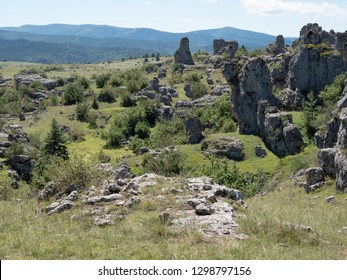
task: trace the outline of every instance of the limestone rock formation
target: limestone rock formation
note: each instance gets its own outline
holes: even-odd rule
[[[238,42],[236,41],[226,41],[223,39],[215,39],[213,42],[213,49],[214,55],[219,55],[225,53],[227,53],[229,56],[234,57],[234,56],[237,51],[239,47]]]
[[[186,37],[185,37],[181,39],[179,49],[175,52],[174,57],[175,63],[180,64],[190,65],[194,65],[194,63],[191,52],[190,53],[189,43],[189,39]]]
[[[23,85],[28,86],[32,84],[33,83],[38,83],[40,84],[48,90],[51,90],[55,88],[56,86],[56,80],[43,78],[43,77],[37,74],[30,74],[28,75],[16,75],[15,78],[16,83],[18,86]]]
[[[336,189],[339,191],[347,193],[347,158],[344,152],[345,151],[340,150],[336,153],[335,157],[335,161],[336,179]]]
[[[202,126],[199,118],[195,117],[188,117],[190,118],[186,119],[184,123],[188,134],[187,144],[195,144],[200,143],[203,138],[202,131]]]
[[[237,63],[233,62],[225,64],[223,70],[224,77],[227,79],[231,86],[232,91],[231,98],[233,116],[237,119],[239,132],[245,134],[253,134],[262,137],[268,148],[280,157],[300,153],[304,143],[299,129],[294,126],[291,115],[287,113],[282,113],[275,107],[276,101],[275,97],[272,92],[272,85],[269,71],[265,61],[260,58],[248,60],[241,69]]]
[[[257,115],[258,109],[258,105],[261,100],[267,100],[270,105],[275,105],[275,99],[272,93],[272,85],[268,68],[265,61],[261,57],[247,62],[241,70],[237,63],[226,63],[223,68],[223,75],[231,85],[232,91],[231,98],[233,115],[238,120],[239,133],[259,135],[259,129]]]
[[[238,161],[242,161],[245,159],[245,155],[244,144],[238,139],[234,137],[221,137],[214,141],[208,141],[204,140],[202,144],[202,150],[206,150],[205,154],[218,156],[219,157],[225,157],[232,160]]]
[[[306,178],[306,182],[304,185],[306,192],[310,193],[311,192],[319,188],[325,184],[325,181],[323,169],[318,167],[316,168],[311,168],[307,169],[305,174]]]
[[[269,53],[270,53],[275,56],[281,54],[285,52],[285,41],[283,35],[279,35],[276,37],[276,41],[272,44],[269,45],[267,49]]]

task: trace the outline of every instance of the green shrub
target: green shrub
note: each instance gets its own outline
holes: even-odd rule
[[[237,127],[237,126],[232,117],[230,99],[228,95],[224,95],[215,101],[214,107],[208,107],[196,110],[196,114],[200,119],[203,125],[209,127],[213,128],[214,132],[235,132]]]
[[[135,127],[135,135],[136,135],[141,139],[145,139],[149,138],[150,134],[150,128],[148,124],[148,123],[141,121],[143,122],[138,122]]]
[[[131,97],[130,93],[126,92],[127,93],[122,94],[120,98],[120,106],[125,107],[132,107],[136,105],[136,103]]]
[[[77,103],[76,110],[75,108],[76,119],[81,122],[86,122],[88,121],[88,117],[89,109],[88,104],[85,102],[81,102],[83,103]]]
[[[89,88],[91,84],[90,80],[84,76],[80,77],[82,76],[78,76],[77,79],[77,84],[84,88],[85,89]]]
[[[105,73],[98,75],[96,78],[96,87],[98,88],[102,88],[107,84],[110,79],[111,75],[110,73]]]
[[[142,164],[145,172],[151,172],[168,177],[170,176],[174,176],[179,174],[183,171],[184,163],[186,156],[174,150],[167,151],[169,152],[164,152],[157,156],[154,156],[147,154],[144,157]]]
[[[160,120],[154,128],[150,136],[149,142],[151,147],[156,148],[160,148],[182,144],[185,144],[186,140],[186,132],[184,124],[182,120],[178,118],[174,118],[171,120]]]
[[[226,186],[232,188],[238,189],[247,197],[253,196],[261,191],[262,187],[264,187],[267,181],[267,176],[264,172],[259,172],[255,174],[245,173],[241,172],[235,164],[231,165],[225,160],[221,161],[217,159],[212,158],[208,164],[202,165],[200,171],[202,175],[211,177],[218,183]]]
[[[65,86],[63,90],[63,101],[64,105],[72,105],[76,103],[84,101],[84,97],[83,88],[79,85],[76,83],[70,83]]]
[[[199,81],[200,82],[195,82],[191,83],[193,96],[193,99],[197,99],[202,97],[207,94],[208,94],[209,90],[209,87],[205,84],[203,82]]]
[[[74,185],[82,188],[86,188],[92,185],[99,184],[102,182],[103,178],[101,171],[97,169],[93,163],[82,157],[78,156],[72,156],[69,160],[64,160],[60,157],[53,157],[48,161],[46,163],[43,169],[40,173],[34,171],[33,182],[32,186],[37,189],[42,189],[48,181],[54,181],[61,191],[64,191],[70,187]]]
[[[129,146],[130,150],[132,150],[134,154],[138,155],[140,151],[140,148],[144,146],[145,146],[145,142],[142,138],[141,140],[138,136],[134,136],[136,137],[133,137],[128,146]]]
[[[99,95],[98,99],[101,103],[102,102],[112,103],[116,101],[116,90],[110,86],[107,86],[103,89],[102,89]]]

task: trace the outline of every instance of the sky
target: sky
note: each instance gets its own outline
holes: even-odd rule
[[[347,30],[347,0],[326,0],[322,1],[306,0],[175,0],[122,0],[118,1],[106,0],[17,0],[0,0],[0,26],[19,26],[27,24],[43,25],[54,23],[77,24],[96,24],[123,27],[143,27],[172,32],[182,32],[223,27],[228,26],[275,35],[293,36],[297,37],[302,26],[308,23],[317,23],[328,31],[332,29],[336,31],[343,32]]]

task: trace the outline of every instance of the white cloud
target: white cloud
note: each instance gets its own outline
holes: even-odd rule
[[[219,2],[219,0],[201,0],[202,2],[213,3]]]
[[[270,15],[293,14],[297,14],[319,16],[332,17],[336,17],[341,18],[347,16],[347,9],[330,2],[316,3],[312,2],[292,1],[270,0],[241,0],[242,5],[248,13],[258,15]]]

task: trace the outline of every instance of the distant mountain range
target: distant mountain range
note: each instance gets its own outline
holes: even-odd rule
[[[194,31],[185,33],[175,33],[165,32],[147,28],[125,28],[102,25],[81,25],[52,24],[48,25],[26,25],[19,27],[0,27],[0,60],[4,60],[47,63],[89,63],[133,57],[140,57],[147,53],[159,53],[163,55],[173,54],[179,46],[179,40],[183,37],[188,37],[190,41],[190,46],[192,53],[201,50],[212,51],[212,44],[214,39],[218,38],[222,38],[226,40],[235,40],[248,49],[263,48],[275,41],[275,36],[271,35],[228,27],[216,29]],[[286,38],[286,43],[291,44],[295,38]]]

